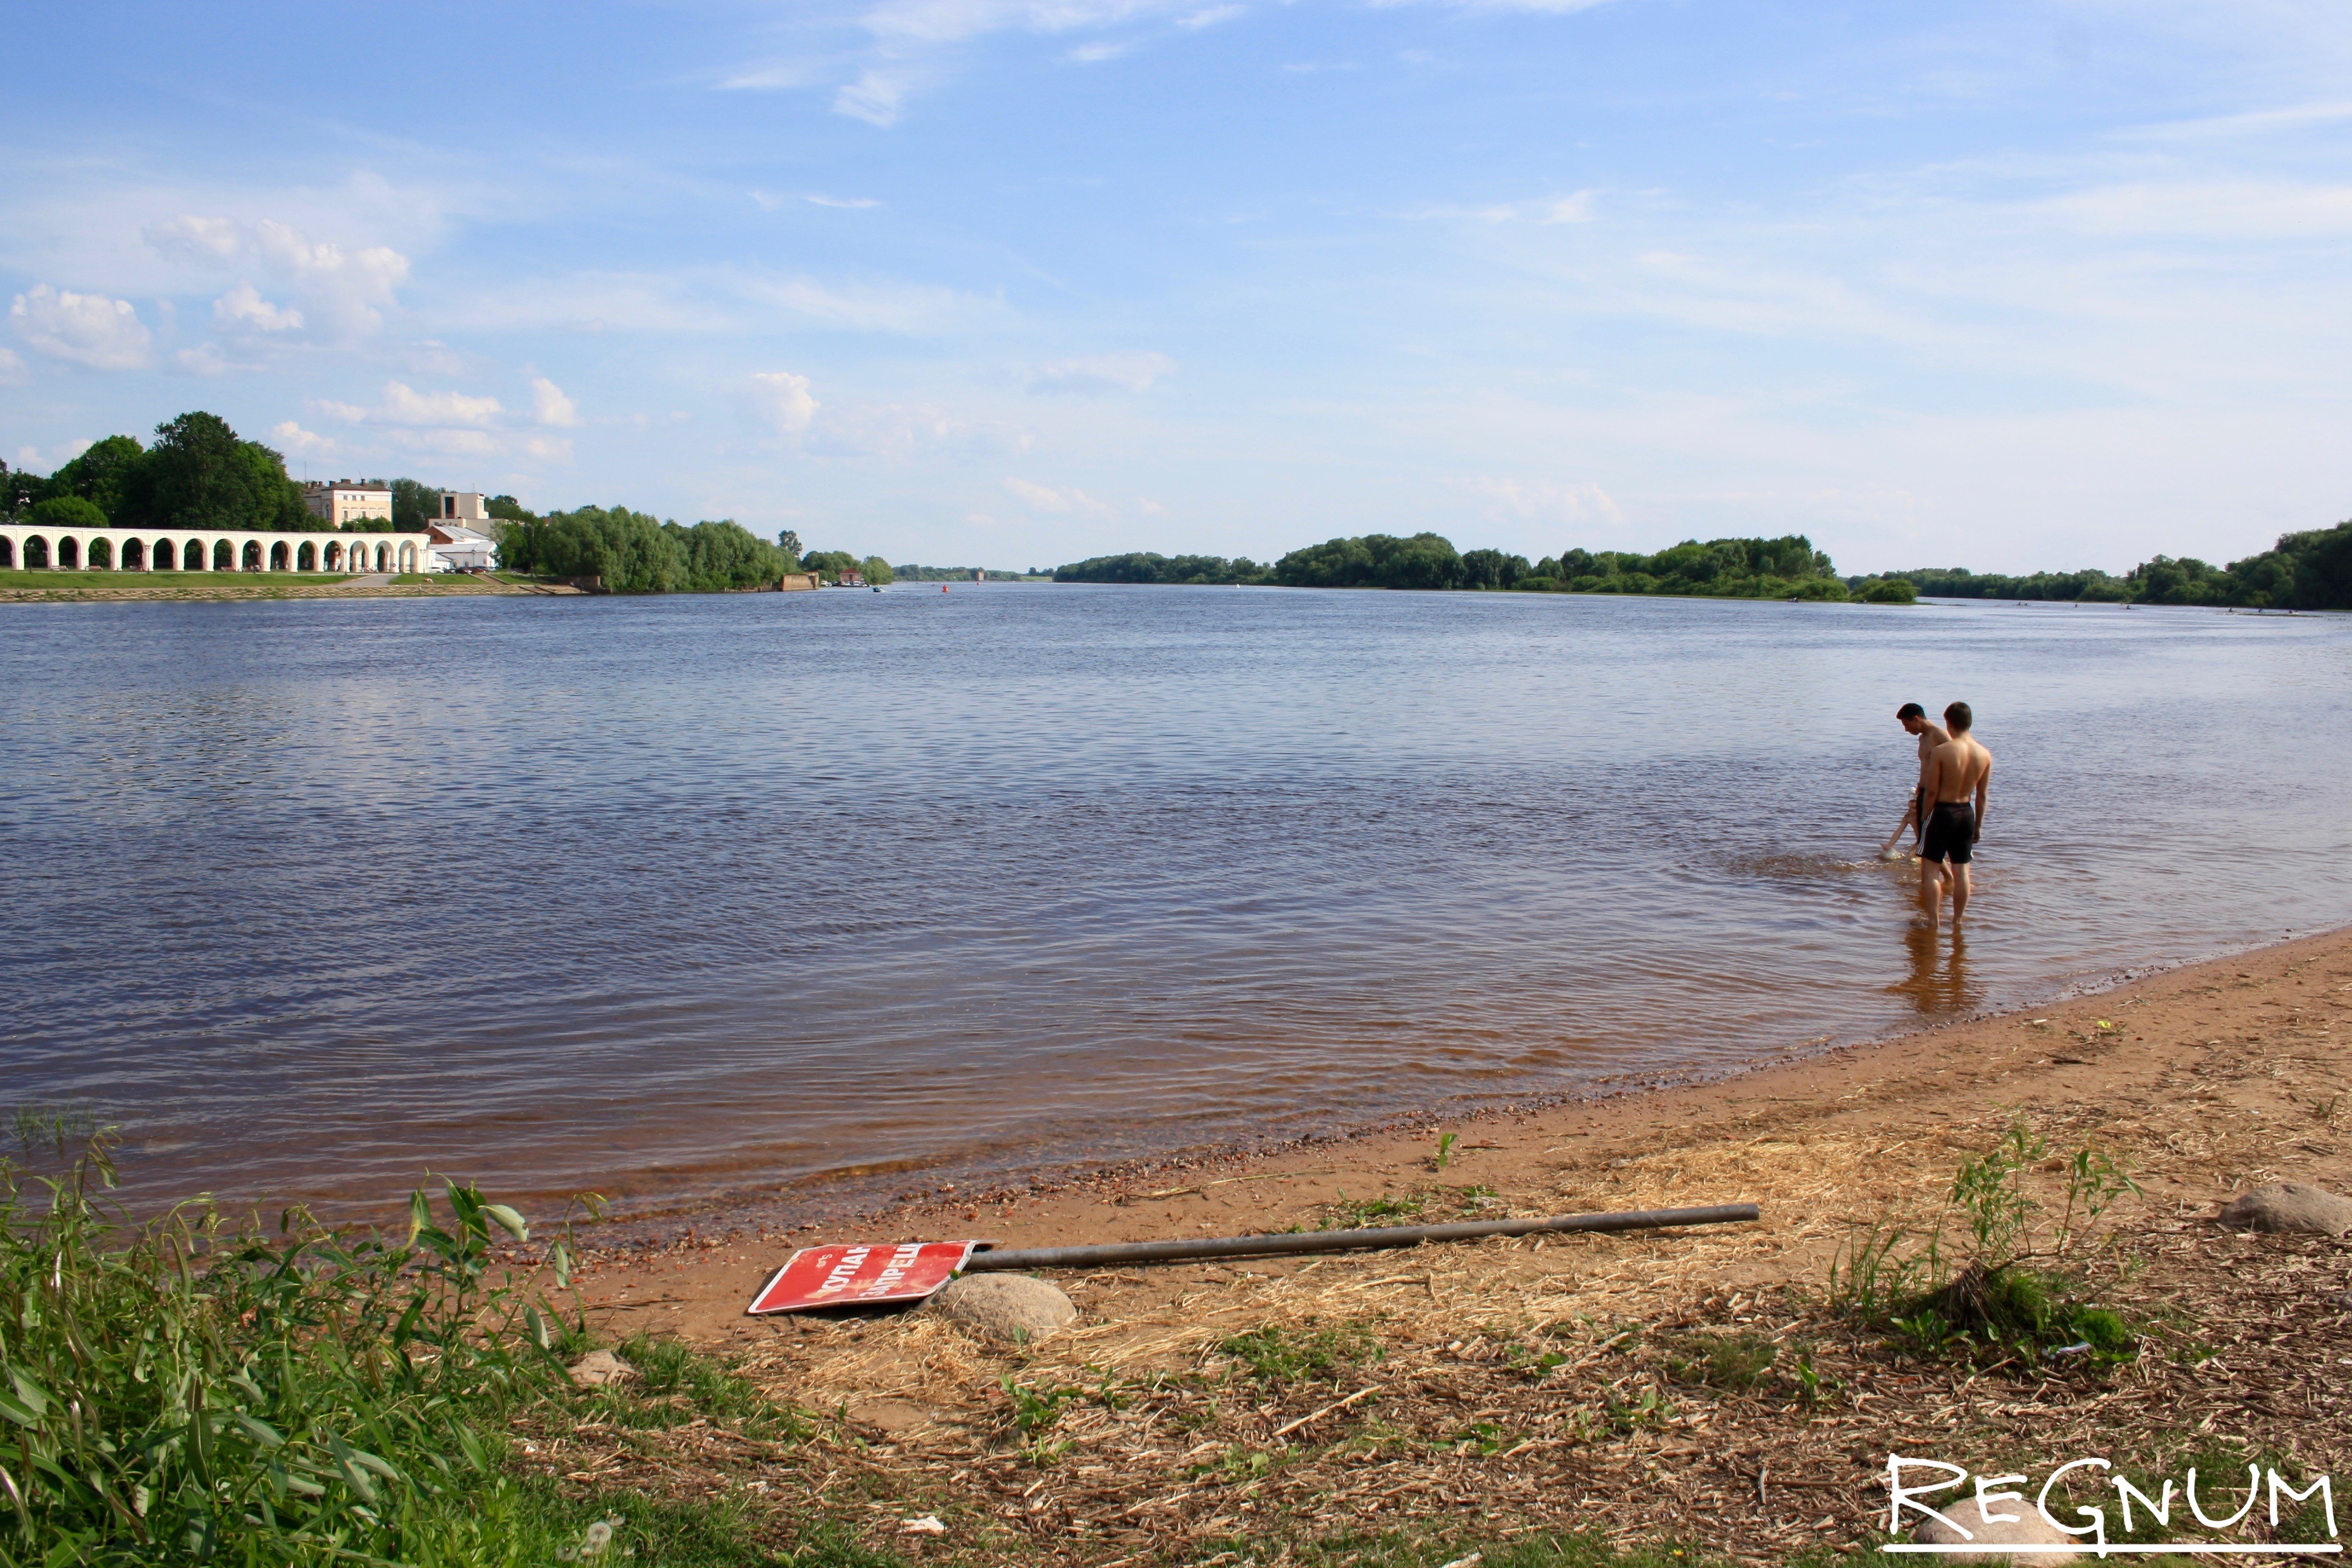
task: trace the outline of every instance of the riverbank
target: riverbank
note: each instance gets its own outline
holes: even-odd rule
[[[296,574],[190,573],[184,574],[0,571],[0,603],[52,603],[375,597],[461,596],[526,594],[535,590],[463,573],[394,578]]]
[[[2352,1192],[2352,932],[2338,931],[2019,1013],[1969,1021],[1706,1086],[1318,1145],[1264,1159],[1212,1159],[1040,1191],[929,1192],[876,1221],[835,1232],[712,1237],[592,1258],[584,1298],[601,1332],[672,1338],[723,1355],[779,1400],[839,1414],[856,1447],[829,1457],[817,1493],[854,1477],[878,1544],[908,1512],[936,1511],[949,1531],[922,1548],[1098,1563],[1176,1561],[1386,1531],[1445,1549],[1586,1529],[1625,1542],[1676,1540],[1757,1563],[1869,1541],[1889,1451],[2036,1473],[2084,1454],[2158,1468],[2227,1449],[2352,1469],[2339,1379],[2314,1376],[2352,1348],[2352,1242],[2218,1231],[2209,1218],[2230,1194],[2281,1179]],[[1152,1268],[1056,1277],[1081,1312],[1072,1328],[1034,1347],[992,1345],[925,1314],[749,1321],[741,1307],[792,1247],[828,1240],[981,1237],[1018,1247],[1743,1201],[1762,1205],[1762,1224],[1683,1234],[1553,1237],[1294,1261]],[[2048,1142],[2049,1158],[2021,1176],[2048,1226],[2066,1201],[2063,1161],[2080,1148],[2116,1160],[2139,1184],[2062,1264],[2070,1287],[2131,1326],[2130,1355],[2000,1357],[1921,1349],[1831,1293],[1832,1268],[1860,1227],[1906,1227],[1915,1249],[1935,1222],[1958,1163],[1991,1149],[2020,1121]],[[713,1458],[575,1439],[549,1465],[684,1495],[747,1484]]]

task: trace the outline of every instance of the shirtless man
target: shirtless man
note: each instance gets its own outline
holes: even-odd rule
[[[1965,913],[1970,891],[1969,867],[1986,810],[1989,778],[1994,763],[1991,753],[1972,737],[1972,710],[1964,702],[1954,702],[1944,710],[1949,737],[1927,760],[1921,788],[1929,811],[1921,850],[1921,906],[1932,931],[1939,928],[1941,900],[1948,880],[1956,931]]]
[[[1935,751],[1949,739],[1946,731],[1926,718],[1924,708],[1916,702],[1905,703],[1895,715],[1906,732],[1918,738],[1919,777],[1905,817],[1883,845],[1880,853],[1882,859],[1888,858],[1906,827],[1910,828],[1914,836],[1914,854],[1917,852],[1926,826],[1925,795],[1928,763]]]

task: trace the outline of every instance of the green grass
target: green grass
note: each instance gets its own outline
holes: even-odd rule
[[[1349,1367],[1381,1356],[1380,1344],[1370,1333],[1350,1325],[1297,1331],[1268,1325],[1221,1341],[1219,1350],[1234,1360],[1241,1373],[1257,1384],[1274,1385],[1336,1374]]]
[[[0,569],[0,588],[61,591],[142,585],[180,586],[312,584],[345,581],[352,574],[345,573],[145,572],[37,570]]]
[[[58,1174],[38,1178],[0,1161],[0,1565],[230,1562],[247,1565],[386,1559],[425,1567],[550,1562],[572,1534],[571,1520],[505,1468],[507,1422],[515,1410],[563,1387],[561,1322],[538,1296],[491,1274],[493,1234],[522,1239],[521,1216],[453,1183],[436,1205],[416,1194],[405,1240],[334,1234],[299,1210],[239,1223],[202,1201],[138,1224],[105,1199],[113,1171],[101,1141]]]

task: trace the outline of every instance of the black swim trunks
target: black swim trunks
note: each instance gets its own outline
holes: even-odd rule
[[[1921,854],[1921,859],[1965,866],[1970,862],[1976,829],[1972,802],[1936,802],[1928,817]]]

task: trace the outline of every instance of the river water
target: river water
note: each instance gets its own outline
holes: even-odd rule
[[[1886,608],[1587,597],[1018,585],[898,586],[884,594],[35,605],[0,609],[1,1105],[83,1106],[121,1127],[133,1195],[207,1190],[370,1206],[441,1172],[535,1202],[592,1187],[646,1216],[710,1204],[803,1213],[947,1180],[1013,1179],[1087,1162],[1361,1126],[1401,1115],[1702,1074],[2352,921],[2345,735],[2352,734],[2352,618],[1985,605]],[[1967,940],[1927,940],[1908,916],[1912,873],[1874,863],[1915,767],[1894,709],[1967,699],[1998,762]]]

